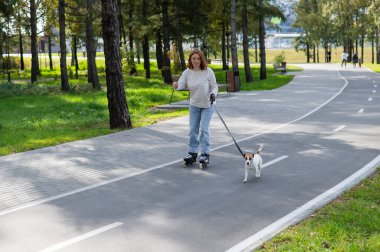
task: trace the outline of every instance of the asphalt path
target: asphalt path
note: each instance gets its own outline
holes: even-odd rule
[[[0,251],[205,251],[239,251],[254,247],[266,238],[249,239],[313,200],[359,171],[372,161],[371,166],[378,165],[380,150],[380,99],[379,95],[380,75],[365,69],[322,64],[318,65],[303,65],[305,71],[298,73],[293,82],[278,90],[259,92],[242,92],[217,103],[218,112],[226,116],[226,121],[243,150],[253,151],[260,142],[265,146],[262,154],[265,167],[259,180],[254,177],[254,171],[250,174],[248,183],[243,184],[244,172],[243,160],[231,140],[223,127],[214,114],[213,149],[211,156],[211,166],[203,172],[196,165],[184,169],[178,159],[185,153],[170,153],[171,159],[165,158],[166,162],[158,162],[156,167],[146,169],[115,180],[86,189],[51,198],[36,204],[6,212],[0,212]],[[282,104],[285,99],[296,100],[296,96],[306,96],[304,103]],[[234,99],[240,100],[244,108],[230,105]],[[144,155],[138,155],[135,161],[144,163]],[[281,229],[272,228],[269,233],[274,234]]]

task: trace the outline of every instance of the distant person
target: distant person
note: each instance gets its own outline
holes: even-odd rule
[[[362,58],[360,56],[358,59],[358,64],[361,69],[362,62]]]
[[[330,63],[331,63],[331,50],[329,49],[327,53],[327,62]]]
[[[354,53],[353,58],[352,56],[352,60],[354,68],[355,68],[357,63],[358,63],[358,57],[357,53]]]
[[[347,59],[348,59],[348,55],[344,50],[343,53],[341,55],[342,62],[341,64],[342,68],[344,63],[345,67],[346,67]]]

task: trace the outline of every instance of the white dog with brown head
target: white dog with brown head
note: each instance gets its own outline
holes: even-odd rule
[[[251,153],[246,153],[243,155],[245,160],[245,177],[243,182],[246,183],[248,178],[249,170],[251,170],[255,169],[257,178],[260,178],[260,175],[262,167],[262,158],[260,154],[261,151],[264,145],[260,144],[259,148],[255,154]]]

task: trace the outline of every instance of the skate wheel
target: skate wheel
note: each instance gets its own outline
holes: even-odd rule
[[[184,167],[189,167],[193,165],[193,163],[184,162],[183,166],[184,164]]]
[[[207,168],[207,163],[200,163],[200,169],[203,170]]]

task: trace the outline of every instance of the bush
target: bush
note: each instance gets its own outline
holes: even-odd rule
[[[17,57],[15,56],[10,56],[10,65],[9,69],[20,69],[20,60],[18,56]],[[3,70],[8,68],[8,57],[6,56],[7,57],[3,57],[2,63],[1,67]]]
[[[134,60],[135,53],[132,49],[132,51],[127,51],[127,49],[124,49],[124,51],[121,47],[120,53],[121,51],[122,61],[122,66],[123,72],[127,72],[131,74],[129,75],[133,75],[137,74],[136,71],[136,66]]]
[[[283,50],[281,53],[281,54],[275,56],[274,61],[276,63],[286,62],[285,61],[285,54]]]

